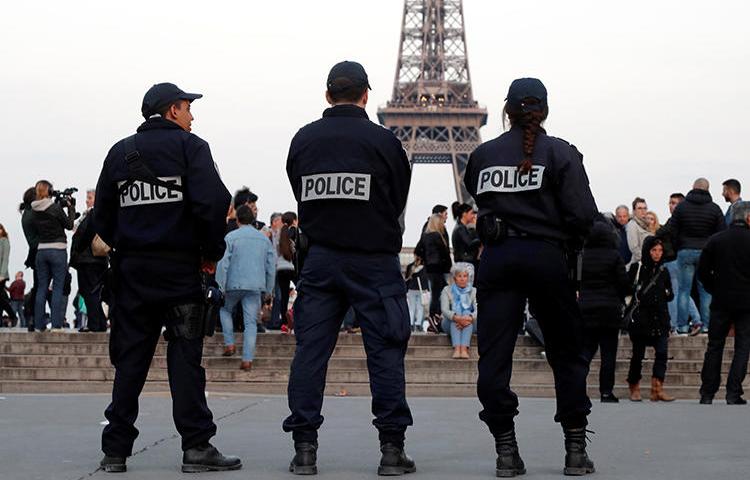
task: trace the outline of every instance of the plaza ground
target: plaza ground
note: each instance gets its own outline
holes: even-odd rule
[[[140,431],[126,474],[107,474],[96,470],[101,457],[100,434],[108,395],[30,395],[2,394],[0,401],[0,480],[76,480],[107,478],[148,480],[185,478],[236,479],[292,479],[286,468],[293,452],[290,438],[279,426],[288,412],[285,396],[227,395],[209,394],[209,401],[219,428],[213,443],[224,453],[241,455],[245,467],[235,472],[186,475],[179,472],[181,456],[179,439],[172,423],[170,398],[163,394],[144,394],[137,425]],[[597,468],[596,479],[704,479],[741,480],[750,477],[750,406],[728,406],[717,400],[713,406],[703,406],[694,401],[680,401],[670,404],[636,403],[625,402],[615,405],[594,404],[590,428],[596,432],[589,450]],[[414,398],[410,400],[416,424],[408,431],[407,450],[417,463],[418,472],[407,477],[417,479],[494,478],[494,446],[489,433],[477,417],[479,403],[473,398]],[[327,396],[324,407],[325,422],[320,433],[319,479],[374,479],[379,456],[376,430],[371,426],[370,399],[361,397],[336,398]],[[561,430],[553,423],[554,399],[522,399],[517,428],[520,447],[528,472],[524,479],[562,478],[563,451]]]

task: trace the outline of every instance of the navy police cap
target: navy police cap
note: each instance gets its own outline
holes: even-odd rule
[[[531,111],[543,111],[547,106],[547,91],[544,85],[539,79],[533,78],[521,78],[513,81],[510,86],[506,100],[512,109],[526,112]],[[534,98],[540,102],[537,104],[526,104],[523,100],[527,98]]]
[[[144,96],[141,110],[144,117],[148,119],[151,116],[158,113],[163,108],[178,100],[186,100],[190,102],[196,99],[202,98],[203,94],[186,93],[174,84],[170,83],[161,83],[153,85]]]
[[[366,71],[362,65],[357,62],[351,61],[343,61],[333,66],[330,71],[327,80],[327,90],[332,93],[340,93],[350,88],[355,87],[371,89]]]

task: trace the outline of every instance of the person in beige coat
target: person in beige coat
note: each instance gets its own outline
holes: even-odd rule
[[[648,208],[646,202],[643,198],[637,197],[633,202],[633,217],[626,226],[626,230],[628,247],[632,255],[630,262],[627,266],[637,263],[641,260],[643,244],[645,239],[654,234],[649,231],[646,217],[648,212]]]

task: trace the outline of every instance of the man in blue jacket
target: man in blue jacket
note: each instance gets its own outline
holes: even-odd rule
[[[182,438],[183,472],[234,470],[241,468],[240,458],[223,456],[209,441],[217,431],[205,398],[205,372],[201,365],[206,305],[200,272],[212,272],[224,251],[224,230],[230,195],[220,178],[206,141],[190,133],[193,117],[190,111],[191,102],[202,95],[185,93],[173,83],[153,85],[144,96],[142,110],[145,121],[134,135],[116,143],[107,154],[96,188],[97,205],[93,218],[96,232],[114,250],[111,316],[110,357],[116,370],[111,403],[104,412],[108,422],[102,435],[103,469],[109,472],[123,472],[138,432],[134,425],[138,414],[138,403],[163,325],[168,342],[167,359],[175,425]]]
[[[224,256],[217,266],[216,280],[220,288],[226,293],[225,304],[221,310],[221,321],[225,342],[224,356],[230,356],[235,354],[232,313],[237,304],[241,304],[244,322],[244,330],[241,369],[247,371],[251,370],[255,347],[257,331],[257,318],[260,310],[262,293],[272,293],[275,285],[276,258],[272,243],[263,233],[255,228],[255,217],[249,205],[241,205],[236,212],[239,228],[226,235],[226,250]]]

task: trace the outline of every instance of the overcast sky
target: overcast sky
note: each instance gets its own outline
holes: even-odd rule
[[[389,99],[393,85],[403,0],[321,0],[229,2],[225,1],[144,1],[114,2],[69,0],[5,2],[0,17],[0,106],[2,114],[0,133],[0,222],[10,231],[12,247],[11,274],[20,267],[26,252],[17,209],[23,190],[40,178],[50,179],[56,187],[77,186],[82,192],[95,184],[105,153],[114,142],[132,133],[141,122],[140,105],[144,92],[154,83],[169,81],[206,96],[193,104],[193,132],[207,140],[230,191],[246,184],[260,196],[259,207],[263,221],[273,211],[296,209],[284,169],[289,140],[300,127],[319,117],[324,107],[325,78],[331,65],[343,59],[359,60],[367,69],[373,89],[367,111],[374,121],[377,107]],[[475,98],[489,110],[489,124],[481,131],[485,141],[502,133],[500,113],[509,82],[520,76],[541,77],[549,90],[549,133],[566,139],[581,149],[600,210],[608,210],[643,195],[664,221],[668,194],[688,190],[696,176],[707,176],[715,200],[723,207],[720,182],[734,176],[750,187],[747,144],[750,134],[745,118],[749,106],[750,38],[748,2],[671,0],[616,2],[560,0],[535,1],[465,0],[464,5],[468,47]],[[433,203],[449,204],[454,198],[451,167],[419,165],[414,169],[404,244],[412,246]]]

